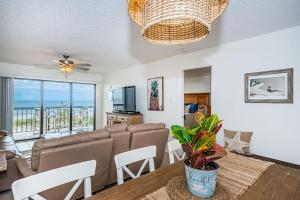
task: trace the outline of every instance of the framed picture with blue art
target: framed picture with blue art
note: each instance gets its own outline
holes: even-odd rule
[[[163,77],[158,77],[156,78],[152,78],[147,80],[147,104],[148,110],[153,111],[163,111],[164,109],[164,100],[163,81]]]
[[[251,73],[245,74],[245,102],[248,103],[293,103],[293,68],[289,69],[285,69],[268,71]]]

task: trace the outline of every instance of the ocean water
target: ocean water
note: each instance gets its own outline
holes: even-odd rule
[[[40,101],[14,101],[14,108],[25,108],[36,107],[40,107],[41,103]],[[70,105],[70,102],[64,101],[45,101],[44,104],[45,107],[66,107]],[[90,106],[94,106],[94,102],[92,101],[74,101],[73,104],[73,106],[82,106],[86,107]]]

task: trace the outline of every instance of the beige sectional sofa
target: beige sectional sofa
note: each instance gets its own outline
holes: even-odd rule
[[[126,151],[142,147],[153,145],[157,146],[157,155],[155,159],[156,169],[160,166],[162,162],[169,134],[169,131],[164,124],[158,123],[160,124],[144,124],[128,126],[124,125],[117,125],[111,126],[88,133],[84,133],[53,139],[40,139],[34,143],[32,150],[31,165],[24,159],[17,159],[16,161],[17,167],[22,175],[26,177],[27,176],[67,165],[89,160],[97,160],[96,175],[92,179],[92,187],[93,191],[97,191],[108,185],[116,182],[116,170],[114,160],[115,155]],[[48,199],[61,199],[66,195],[73,185],[75,183],[71,183],[43,192],[42,195]],[[133,164],[128,167],[136,173],[139,168],[138,164]],[[73,197],[81,197],[83,194],[83,187],[81,187]]]
[[[18,149],[12,136],[8,134],[8,133],[4,131],[0,131],[0,151],[6,155],[7,165],[7,170],[5,171],[0,172],[0,192],[3,191],[8,190],[11,188],[11,184],[16,180],[20,178],[20,175],[16,165],[16,160],[18,156]]]

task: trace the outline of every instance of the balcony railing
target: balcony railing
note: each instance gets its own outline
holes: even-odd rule
[[[18,108],[14,108],[14,113],[13,130],[14,136],[17,136],[18,138],[22,138],[22,133],[25,138],[32,136],[33,137],[38,137],[41,132],[41,107],[20,107]],[[49,133],[53,133],[64,132],[70,131],[70,107],[45,107],[43,114],[43,134]],[[94,106],[73,106],[72,111],[72,130],[75,131],[89,130],[93,130],[94,126]]]

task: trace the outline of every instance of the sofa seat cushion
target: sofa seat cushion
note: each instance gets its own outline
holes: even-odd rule
[[[31,164],[31,168],[34,170],[38,169],[40,153],[41,150],[51,148],[65,146],[80,143],[87,142],[95,140],[105,139],[110,137],[110,133],[108,132],[104,129],[100,129],[92,132],[84,132],[77,134],[68,136],[60,137],[62,138],[41,139],[35,142],[32,148]]]
[[[133,132],[152,131],[151,130],[163,129],[165,128],[165,124],[161,123],[147,123],[145,124],[141,124],[128,126],[128,131]]]

